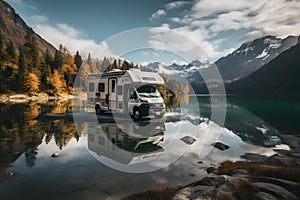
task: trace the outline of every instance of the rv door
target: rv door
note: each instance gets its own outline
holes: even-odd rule
[[[117,79],[115,78],[110,78],[109,81],[109,91],[108,89],[109,93],[108,97],[109,101],[109,110],[111,110],[115,111],[117,108],[117,97],[116,93],[117,87],[116,88],[117,84]]]

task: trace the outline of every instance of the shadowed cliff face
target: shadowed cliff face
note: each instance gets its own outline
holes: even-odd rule
[[[45,52],[47,48],[53,55],[56,51],[55,47],[45,40],[42,37],[35,33],[33,31],[15,11],[9,4],[4,1],[0,0],[0,31],[2,31],[4,35],[5,40],[12,40],[15,45],[18,49],[23,45],[24,45],[26,33],[29,31],[33,32],[36,37],[37,42],[39,50],[39,51],[44,52]]]

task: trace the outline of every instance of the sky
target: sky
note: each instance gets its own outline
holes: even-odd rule
[[[300,0],[294,0],[201,0],[180,1],[164,0],[87,0],[83,1],[65,0],[6,0],[26,22],[30,26],[40,35],[56,47],[62,44],[68,48],[73,55],[77,50],[84,56],[91,52],[93,56],[111,56],[129,59],[136,63],[146,63],[158,61],[168,64],[175,62],[182,63],[196,59],[214,61],[236,49],[244,42],[268,35],[272,35],[283,38],[289,35],[300,35]]]

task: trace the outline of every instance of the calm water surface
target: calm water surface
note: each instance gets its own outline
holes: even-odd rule
[[[28,104],[0,104],[0,189],[1,199],[62,199],[119,199],[134,193],[140,192],[160,186],[171,187],[181,186],[189,183],[204,176],[206,167],[214,165],[225,159],[237,160],[246,152],[255,152],[265,154],[273,154],[272,147],[280,143],[276,137],[277,135],[299,133],[299,128],[297,121],[300,111],[300,102],[295,99],[228,97],[226,106],[227,111],[224,128],[214,123],[199,123],[197,115],[202,118],[209,118],[212,109],[210,97],[198,97],[197,102],[192,98],[184,97],[181,101],[181,108],[174,106],[176,102],[168,103],[169,116],[180,116],[180,121],[152,123],[153,127],[132,122],[126,122],[122,125],[110,121],[106,122],[93,121],[87,118],[75,124],[70,117],[62,118],[36,119],[40,114],[51,113],[55,116],[59,116],[63,113],[70,113],[72,109],[72,101],[35,102]],[[175,161],[166,167],[152,172],[144,173],[129,173],[116,170],[116,168],[139,170],[154,165],[159,167],[164,165],[164,159],[171,159]],[[139,134],[150,134],[150,132],[164,137],[152,144],[139,143]],[[211,147],[209,136],[217,136],[218,140],[231,146],[228,150],[222,151]],[[188,144],[179,139],[188,136],[197,139],[194,143]],[[180,108],[186,109],[190,115],[180,115]],[[54,158],[50,156],[57,151],[61,156]],[[195,105],[199,106],[200,113],[195,113]],[[164,158],[155,162],[155,158]],[[143,130],[144,125],[149,132]],[[201,160],[204,164],[197,164]],[[111,163],[115,168],[109,167]]]

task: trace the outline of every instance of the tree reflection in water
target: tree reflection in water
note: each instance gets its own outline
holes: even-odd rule
[[[185,105],[185,106],[189,105],[189,98],[191,98],[187,95],[179,95],[172,94],[164,96],[165,106],[166,104],[166,110],[167,112],[171,112],[177,109],[181,106]]]
[[[65,113],[71,111],[72,100],[63,100],[61,101],[55,101],[41,102],[35,101],[28,104],[0,104],[0,180],[3,180],[11,175],[9,169],[18,158],[24,153],[26,165],[28,167],[34,167],[37,156],[37,148],[44,140],[47,145],[53,139],[60,150],[67,145],[71,139],[75,138],[78,142],[79,137],[76,131],[75,123],[64,120],[48,121],[39,121],[35,119],[39,114],[48,113]]]
[[[40,121],[35,118],[41,114],[49,113],[56,114],[72,112],[72,100],[60,100],[58,101],[38,101],[30,102],[27,104],[0,104],[0,180],[9,177],[11,173],[10,173],[9,169],[20,156],[24,154],[25,158],[26,166],[31,168],[34,167],[38,155],[37,147],[44,141],[47,145],[53,140],[60,150],[67,146],[70,140],[74,139],[78,141],[81,134],[87,134],[87,127],[81,127],[82,132],[77,133],[76,127],[74,123],[63,119],[50,121]],[[175,109],[180,107],[180,104],[189,104],[189,96],[185,95],[169,95],[164,97],[167,111],[172,111]]]

